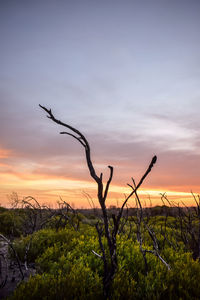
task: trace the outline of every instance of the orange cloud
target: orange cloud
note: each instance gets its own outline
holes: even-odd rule
[[[50,175],[48,176],[41,174],[34,175],[36,174],[9,172],[0,173],[0,200],[1,204],[7,205],[9,204],[8,195],[15,191],[22,197],[29,195],[36,197],[41,203],[45,202],[54,205],[60,196],[68,202],[73,203],[77,207],[89,207],[88,199],[84,196],[83,191],[87,192],[94,199],[95,206],[99,206],[97,198],[97,190],[96,183],[91,180],[75,180],[71,178],[63,178]],[[186,205],[193,205],[194,203],[192,196],[190,192],[184,192],[180,189],[165,189],[157,187],[149,189],[144,187],[138,191],[144,206],[149,205],[149,196],[153,205],[162,205],[161,198],[161,193],[167,192],[167,194],[170,200],[175,200],[178,202],[185,201]],[[124,194],[128,195],[131,191],[129,187],[114,184],[111,184],[107,202],[107,206],[112,205],[122,205],[124,198]],[[127,203],[131,206],[135,206],[135,202],[134,197]]]
[[[44,161],[25,160],[21,156],[16,159],[13,156],[13,151],[0,147],[0,159],[7,160],[6,163],[4,161],[0,162],[0,203],[4,205],[9,205],[8,195],[15,191],[22,197],[29,195],[36,197],[41,203],[45,202],[54,205],[61,195],[67,202],[74,203],[75,207],[89,207],[88,199],[83,195],[83,191],[87,192],[93,197],[95,205],[99,206],[96,194],[97,194],[96,183],[90,177],[87,168],[83,162],[75,164],[74,160],[66,163],[66,165],[62,164],[58,158],[52,163],[48,164],[48,160]],[[193,184],[192,186],[188,184],[186,176],[182,178],[182,185],[179,184],[180,180],[176,182],[170,182],[171,173],[165,174],[163,165],[162,169],[159,165],[153,169],[151,174],[145,181],[141,188],[138,192],[144,205],[149,205],[149,196],[153,205],[162,205],[160,194],[166,192],[170,199],[178,202],[185,201],[187,205],[194,205],[193,199],[190,193],[191,188],[194,192],[198,192],[198,185]],[[107,206],[112,205],[121,205],[124,199],[124,194],[128,195],[131,189],[126,186],[126,182],[130,181],[132,175],[132,169],[136,169],[136,181],[138,181],[143,174],[145,169],[144,163],[140,169],[137,165],[133,167],[129,166],[127,161],[118,161],[114,170],[114,176],[113,181],[110,187],[109,196],[107,202]],[[97,169],[102,169],[104,173],[104,181],[109,176],[106,164],[99,162],[95,164]],[[130,207],[136,205],[133,197],[129,202]],[[178,167],[176,172],[179,173]]]
[[[13,151],[9,150],[10,149],[0,148],[0,159],[2,159],[7,158],[11,156],[12,153],[13,155]]]

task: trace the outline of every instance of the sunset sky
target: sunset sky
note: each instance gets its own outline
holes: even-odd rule
[[[150,196],[154,204],[159,204],[160,192],[167,192],[170,199],[183,200],[190,205],[191,191],[200,194],[200,0],[146,0],[130,1],[47,0],[0,0],[0,205],[9,205],[9,195],[14,191],[21,197],[32,195],[40,201],[54,205],[60,196],[77,207],[87,207],[88,203],[83,192],[89,193],[94,199],[96,206],[96,186],[90,177],[86,164],[83,147],[73,138],[59,134],[63,129],[48,119],[38,104],[51,108],[57,118],[79,129],[87,138],[91,146],[93,162],[99,175],[103,171],[105,182],[108,176],[108,165],[114,166],[114,175],[107,205],[121,203],[130,190],[127,185],[133,176],[137,183],[156,153],[158,160],[142,187],[140,196],[146,199]],[[135,203],[131,199],[130,206]]]

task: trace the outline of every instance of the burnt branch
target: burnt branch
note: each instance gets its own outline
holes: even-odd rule
[[[85,145],[84,140],[83,142],[81,137],[78,137],[68,132],[60,132],[60,134],[65,134],[70,136],[74,138],[79,142],[80,142],[83,147],[86,147],[86,143]]]
[[[153,167],[157,160],[157,156],[154,156],[152,159],[150,164],[148,168],[144,174],[135,188],[133,188],[132,192],[127,196],[122,206],[121,207],[117,217],[117,225],[115,231],[117,232],[114,234],[117,234],[119,226],[120,219],[121,219],[124,207],[129,199],[134,195],[142,184],[145,179],[151,171]],[[131,187],[132,189],[132,186]]]
[[[107,197],[108,192],[110,184],[112,180],[113,174],[113,167],[112,166],[108,166],[108,167],[110,170],[110,176],[108,181],[107,182],[105,190],[103,199],[104,201],[104,203]]]
[[[160,260],[167,268],[169,270],[171,269],[170,265],[166,262],[160,254],[159,252],[159,248],[157,239],[154,231],[150,229],[150,228],[146,222],[145,222],[143,214],[143,209],[137,191],[135,191],[135,193],[136,199],[139,205],[140,211],[140,216],[138,221],[139,225],[139,237],[140,249],[142,253],[145,264],[146,273],[147,275],[148,269],[146,258],[146,252],[151,253],[158,257]],[[144,250],[142,246],[141,227],[141,225],[142,221],[153,243],[153,249],[155,250]],[[132,177],[133,185],[135,186],[128,185],[134,190],[136,189],[136,185],[134,180]]]
[[[113,175],[113,167],[109,166],[108,167],[110,171],[109,177],[104,190],[103,183],[103,175],[102,173],[98,176],[93,165],[91,158],[91,153],[89,144],[86,138],[80,131],[73,127],[57,119],[53,114],[51,110],[41,105],[38,105],[47,113],[47,117],[57,124],[62,126],[70,130],[66,132],[62,131],[61,134],[65,134],[70,136],[77,140],[80,144],[84,147],[87,165],[91,176],[97,183],[98,190],[97,194],[99,203],[101,207],[103,218],[103,222],[104,230],[100,228],[99,223],[96,224],[96,228],[98,235],[99,239],[99,243],[102,254],[102,258],[104,263],[104,271],[103,286],[105,299],[108,299],[112,282],[113,279],[117,270],[117,266],[116,237],[118,233],[120,221],[122,216],[123,210],[127,202],[130,198],[137,190],[140,187],[147,176],[150,173],[153,166],[156,162],[157,158],[158,157],[154,156],[148,168],[133,191],[129,195],[125,200],[117,216],[118,217],[113,216],[113,229],[109,219],[106,205],[106,201],[110,185]],[[102,240],[103,232],[107,241],[108,249],[108,254],[106,253],[103,245]],[[100,256],[97,253],[98,258]]]
[[[98,234],[98,236],[100,248],[102,252],[102,257],[101,257],[103,260],[104,266],[104,270],[106,270],[105,274],[106,272],[107,274],[108,268],[108,266],[106,256],[104,247],[102,241],[102,237],[103,231],[102,226],[100,229],[99,224],[98,222],[95,226]]]
[[[51,110],[51,109],[48,110],[47,108],[41,105],[39,105],[43,110],[47,112],[47,117],[50,119],[54,122],[58,124],[71,130],[71,131],[77,135],[75,138],[75,139],[79,140],[84,147],[85,149],[86,158],[88,167],[90,172],[90,174],[95,181],[99,184],[100,184],[100,179],[97,175],[94,168],[91,160],[90,147],[88,142],[84,135],[78,130],[71,126],[57,119],[56,119]],[[72,133],[71,135],[73,135]]]

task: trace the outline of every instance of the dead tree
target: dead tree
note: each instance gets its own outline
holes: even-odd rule
[[[113,279],[117,270],[117,257],[116,248],[117,250],[116,240],[124,208],[130,198],[136,193],[138,189],[142,184],[144,180],[151,171],[152,168],[156,162],[157,158],[158,157],[154,156],[149,166],[137,185],[135,187],[125,199],[117,215],[118,216],[113,215],[113,226],[109,219],[106,204],[106,200],[108,195],[109,187],[113,177],[113,166],[108,166],[110,173],[107,182],[104,188],[103,179],[103,172],[98,176],[95,169],[91,157],[91,153],[90,146],[86,138],[80,131],[73,127],[57,119],[54,115],[51,110],[41,105],[38,105],[47,113],[47,117],[57,124],[67,128],[67,131],[63,131],[59,134],[65,134],[70,136],[77,140],[85,150],[86,161],[91,176],[97,185],[97,195],[100,206],[102,211],[103,219],[103,227],[98,223],[96,227],[99,239],[99,243],[102,255],[97,254],[94,250],[93,253],[95,254],[103,260],[104,267],[103,286],[103,291],[105,299],[110,299],[110,292]],[[108,254],[105,250],[102,240],[103,233],[104,234],[107,242],[108,250]]]
[[[150,253],[156,256],[167,268],[169,270],[171,269],[170,265],[166,262],[160,254],[160,252],[156,235],[155,233],[150,227],[145,220],[144,217],[143,209],[137,191],[135,191],[136,201],[138,209],[137,218],[137,239],[139,243],[141,252],[144,260],[145,268],[145,272],[147,276],[148,272],[148,266],[146,258],[146,253]],[[143,239],[141,229],[142,222],[143,224],[145,229],[148,233],[150,237],[153,244],[153,250],[148,250],[143,248]],[[136,187],[135,180],[132,178],[133,185],[128,184],[134,191]]]
[[[12,201],[12,207],[15,209],[22,209],[24,213],[23,230],[22,234],[25,236],[30,236],[27,243],[25,248],[24,261],[25,270],[27,271],[28,269],[28,258],[29,250],[30,250],[33,237],[33,233],[43,228],[55,215],[56,211],[51,210],[51,209],[46,206],[41,206],[37,200],[34,197],[30,196],[24,197],[23,199],[19,199],[18,195],[14,192],[10,197]]]
[[[67,223],[71,225],[74,229],[76,231],[78,231],[80,223],[80,222],[77,211],[74,209],[73,209],[71,205],[65,201],[60,197],[60,201],[58,201],[58,207],[59,207],[56,211],[55,216],[58,218],[56,223],[55,224],[56,231],[63,227],[64,228],[67,224]]]
[[[188,251],[192,251],[193,259],[200,261],[200,196],[195,194],[191,192],[193,198],[195,202],[196,206],[189,207],[185,205],[185,203],[181,200],[181,204],[171,201],[167,198],[166,193],[161,194],[161,199],[164,205],[166,200],[171,209],[173,209],[173,213],[175,218],[174,220],[174,224],[170,224],[170,222],[168,222],[167,226],[173,230],[173,236],[176,242],[174,245],[167,239],[166,230],[164,232],[163,236],[167,241],[174,249],[180,247],[178,242],[182,241]],[[164,228],[166,229],[166,223]],[[167,214],[166,219],[167,221]]]

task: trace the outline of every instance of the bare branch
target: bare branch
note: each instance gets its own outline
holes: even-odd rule
[[[112,180],[113,174],[113,167],[112,166],[108,166],[109,170],[110,168],[110,173],[109,180],[107,182],[105,190],[103,199],[105,203],[106,197],[107,199],[107,195],[109,188],[109,186]]]
[[[87,192],[83,191],[83,194],[86,198],[91,208],[92,210],[93,208],[94,214],[96,212],[95,205],[93,199]]]
[[[47,112],[48,115],[46,116],[56,123],[69,129],[73,132],[78,135],[79,138],[83,141],[85,150],[87,163],[90,173],[92,177],[99,185],[99,193],[102,192],[100,178],[97,176],[91,160],[90,149],[89,143],[88,142],[84,135],[78,130],[71,126],[55,118],[50,108],[49,111],[47,108],[39,104],[39,105],[43,110]]]
[[[99,227],[99,223],[98,222],[95,226],[98,234],[99,243],[102,253],[102,257],[104,264],[104,269],[107,271],[105,272],[106,274],[108,269],[107,262],[107,261],[104,247],[102,241],[102,236],[103,232],[102,228]]]
[[[104,263],[104,271],[103,286],[105,299],[109,299],[109,293],[111,286],[111,284],[117,269],[117,251],[116,236],[118,232],[120,220],[122,216],[123,210],[128,200],[137,190],[141,185],[146,177],[150,172],[153,166],[156,162],[157,158],[158,157],[154,156],[148,168],[145,173],[140,180],[138,184],[129,195],[130,196],[126,197],[120,210],[117,217],[113,216],[114,228],[112,228],[108,215],[106,204],[106,200],[108,192],[113,175],[113,167],[109,166],[108,167],[110,170],[110,174],[104,190],[103,187],[103,174],[97,175],[95,170],[91,159],[90,148],[89,144],[87,140],[83,134],[78,130],[71,126],[55,118],[51,110],[41,105],[38,105],[47,113],[47,117],[56,123],[67,128],[71,132],[61,132],[61,134],[66,134],[71,136],[75,139],[79,141],[84,148],[86,157],[87,164],[91,177],[96,181],[98,188],[98,193],[97,193],[99,204],[100,204],[103,216],[103,225],[96,224],[96,228],[98,235],[99,239],[99,243],[102,254],[102,259]],[[106,254],[102,240],[103,232],[104,232],[108,247],[109,252]],[[99,257],[98,253],[93,253]]]
[[[118,224],[120,220],[123,212],[124,206],[125,206],[127,202],[138,189],[142,184],[144,180],[150,172],[151,172],[152,168],[156,162],[157,160],[157,156],[154,156],[152,159],[152,160],[148,168],[142,177],[137,185],[133,190],[127,197],[124,202],[120,210],[117,218],[117,220]],[[132,189],[132,186],[131,187]]]
[[[74,135],[68,132],[60,132],[60,134],[65,134],[71,136],[77,140],[77,141],[81,143],[84,148],[87,146],[82,142],[81,138]]]
[[[93,250],[92,249],[92,253],[96,255],[97,257],[102,259],[102,256],[97,253]]]

